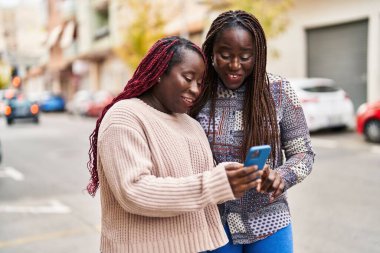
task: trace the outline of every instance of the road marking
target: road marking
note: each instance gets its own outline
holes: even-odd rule
[[[71,212],[71,209],[60,202],[56,200],[51,200],[53,201],[50,201],[49,205],[43,206],[18,206],[0,205],[0,213],[22,213],[43,214],[63,214]]]
[[[68,236],[80,234],[84,232],[84,229],[73,229],[71,230],[65,230],[52,233],[43,234],[26,237],[20,238],[14,240],[6,241],[0,241],[0,248],[12,247],[16,246],[30,243],[38,241],[43,241],[65,237],[69,237]]]
[[[311,140],[312,144],[314,147],[327,148],[337,148],[338,146],[338,142],[333,140],[328,140],[316,138],[312,138]]]
[[[24,179],[24,175],[22,173],[11,167],[5,167],[5,169],[4,170],[0,170],[0,178],[3,177],[8,177],[14,179],[16,181],[23,181]]]

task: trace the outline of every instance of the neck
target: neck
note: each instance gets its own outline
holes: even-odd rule
[[[168,111],[162,104],[157,97],[155,97],[151,92],[147,92],[138,97],[140,99],[150,106],[159,111],[164,112],[162,113],[172,114],[172,112]]]

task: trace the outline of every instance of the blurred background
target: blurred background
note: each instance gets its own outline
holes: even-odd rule
[[[123,88],[150,46],[159,38],[169,35],[178,35],[188,38],[201,46],[212,20],[223,11],[231,9],[243,9],[256,15],[264,27],[268,41],[268,72],[279,74],[288,78],[298,94],[303,107],[317,155],[313,172],[303,183],[289,190],[289,199],[294,225],[295,252],[380,252],[379,186],[380,169],[380,0],[374,0],[157,0],[0,0],[0,252],[79,252],[99,252],[100,206],[98,196],[91,198],[84,190],[89,179],[87,168],[89,137],[102,110]]]

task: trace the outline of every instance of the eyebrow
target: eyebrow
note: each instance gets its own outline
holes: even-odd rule
[[[233,49],[227,44],[223,44],[225,45],[222,45],[221,44],[220,49]],[[252,51],[253,49],[254,48],[246,47],[242,47],[241,50],[244,51]]]

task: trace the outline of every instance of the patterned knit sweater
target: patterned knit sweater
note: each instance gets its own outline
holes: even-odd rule
[[[275,158],[275,168],[286,182],[285,190],[302,181],[311,171],[314,158],[314,153],[312,149],[309,133],[301,105],[294,91],[288,81],[282,77],[269,74],[270,88],[276,107],[277,121],[281,143],[281,147],[286,159],[286,163],[281,155]],[[241,199],[227,202],[219,206],[223,222],[228,222],[234,243],[247,244],[260,240],[289,225],[291,221],[289,209],[285,192],[272,203],[269,203],[269,195],[259,193],[252,189],[244,195]],[[209,142],[213,139],[212,134],[215,130],[215,142],[213,150],[217,162],[230,161],[242,162],[240,158],[239,151],[243,141],[243,133],[242,116],[244,95],[246,87],[245,85],[234,91],[225,88],[223,84],[219,82],[215,116],[215,129],[209,132]],[[206,132],[208,131],[210,106],[209,102],[202,110],[197,118]]]
[[[98,138],[98,168],[100,183],[101,210],[102,214],[101,227],[101,253],[175,253],[198,252],[217,248],[227,243],[227,238],[220,220],[217,204],[234,198],[223,164],[213,167],[213,159],[207,138],[199,123],[185,114],[166,114],[154,109],[139,99],[135,98],[117,102],[107,113],[102,121]]]

